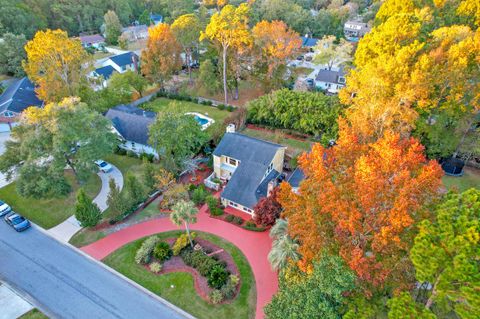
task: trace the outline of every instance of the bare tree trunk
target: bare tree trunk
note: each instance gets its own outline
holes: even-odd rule
[[[185,220],[184,224],[185,222],[186,233],[187,231],[187,236],[188,236],[191,247],[192,249],[193,247],[193,242],[191,238],[189,227],[187,222]]]
[[[224,101],[225,105],[228,104],[228,97],[227,78],[227,49],[228,49],[225,45],[223,48],[223,77],[224,95]]]
[[[439,281],[440,277],[441,276],[438,276],[433,286],[432,287],[432,292],[430,296],[425,305],[426,308],[429,309],[430,309],[433,303],[435,297],[437,293],[436,291],[436,287]]]

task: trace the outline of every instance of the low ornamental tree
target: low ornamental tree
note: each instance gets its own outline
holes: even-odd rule
[[[114,178],[110,178],[109,182],[109,186],[110,190],[107,199],[107,204],[110,209],[114,212],[116,216],[124,213],[129,207],[128,208],[128,203],[125,197],[121,192],[120,188],[116,185]]]
[[[278,188],[275,188],[269,196],[263,198],[256,204],[254,208],[255,214],[253,218],[256,223],[265,226],[271,226],[276,223],[274,222],[280,217],[280,213],[283,208],[277,200],[278,192]]]
[[[85,192],[82,187],[77,194],[77,201],[75,207],[75,216],[80,223],[82,227],[92,227],[97,225],[101,218],[101,212],[99,208]]]

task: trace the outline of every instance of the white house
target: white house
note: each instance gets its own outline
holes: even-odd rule
[[[128,151],[132,151],[137,154],[148,153],[146,154],[151,154],[158,158],[158,154],[152,146],[148,144],[149,132],[149,126],[154,122],[156,114],[153,112],[145,111],[130,105],[121,105],[116,107],[109,109],[105,116],[112,121],[113,131],[119,136],[122,142],[119,146]]]
[[[370,28],[367,23],[361,22],[363,21],[353,20],[349,20],[345,22],[344,27],[344,33],[347,40],[354,42],[356,42],[368,32],[370,31]]]
[[[122,29],[122,34],[121,36],[125,38],[130,42],[134,42],[138,40],[145,39],[148,37],[148,26],[146,25],[136,25],[132,26],[126,27]]]
[[[103,36],[99,34],[96,34],[92,35],[83,35],[79,36],[79,38],[83,47],[86,48],[92,47],[98,50],[99,49],[103,46],[105,45],[105,40]]]
[[[344,87],[346,83],[344,70],[340,68],[339,70],[320,69],[315,79],[315,88],[323,90],[329,93],[335,94]]]
[[[107,87],[108,81],[114,72],[123,73],[127,72],[129,70],[134,71],[138,70],[139,66],[139,58],[137,54],[133,52],[127,52],[122,54],[116,55],[108,58],[101,63],[101,67],[95,69],[94,71],[90,72],[89,77],[94,80],[95,83],[92,85],[95,90],[99,90]]]

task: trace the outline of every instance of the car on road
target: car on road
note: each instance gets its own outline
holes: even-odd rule
[[[9,213],[11,212],[11,207],[6,203],[0,200],[0,217],[4,216]]]
[[[31,223],[27,219],[20,215],[12,211],[4,217],[4,219],[8,225],[9,225],[14,228],[17,232],[20,232],[25,230],[31,227]]]
[[[98,160],[94,162],[102,172],[106,173],[110,172],[113,168],[112,165],[102,160]]]

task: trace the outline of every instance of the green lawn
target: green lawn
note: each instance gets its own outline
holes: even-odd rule
[[[296,155],[302,152],[310,150],[312,142],[308,141],[302,141],[286,137],[284,133],[279,130],[275,132],[263,131],[245,128],[241,133],[253,137],[269,141],[283,145],[287,147],[287,151]]]
[[[445,175],[442,179],[444,184],[448,190],[456,190],[462,192],[470,188],[475,188],[480,189],[480,170],[466,167],[464,170],[464,175],[460,177],[447,176]]]
[[[153,101],[145,105],[145,108],[157,112],[164,112],[168,111],[178,113],[195,112],[203,114],[215,120],[215,122],[212,126],[207,129],[207,132],[214,130],[215,126],[222,125],[224,121],[231,113],[225,110],[219,110],[218,108],[210,106],[184,101],[177,101],[165,98],[158,98]]]
[[[210,234],[199,232],[200,237],[204,238],[221,247],[230,253],[234,260],[240,272],[241,282],[241,289],[237,298],[230,303],[221,305],[214,305],[210,304],[197,295],[194,286],[193,278],[190,274],[184,273],[172,273],[161,275],[156,275],[148,271],[142,266],[137,265],[134,261],[134,257],[143,240],[141,239],[124,246],[105,258],[103,262],[151,291],[166,299],[170,302],[199,318],[236,319],[240,319],[253,318],[255,312],[256,292],[253,275],[250,267],[244,255],[232,244],[220,238]],[[174,237],[179,235],[180,231],[175,231],[157,234],[162,239]],[[174,284],[174,288],[170,287]]]
[[[47,319],[49,318],[37,309],[32,309],[32,310],[19,317],[18,319]]]
[[[72,172],[66,171],[66,177],[73,189],[71,193],[65,197],[58,198],[40,199],[28,198],[20,196],[16,190],[16,181],[0,189],[0,199],[7,203],[17,212],[23,215],[35,223],[46,229],[52,228],[65,220],[74,213],[74,206],[76,199],[76,194],[80,186],[76,182]],[[93,198],[97,195],[101,188],[101,180],[96,174],[92,174],[84,186],[86,193]]]

